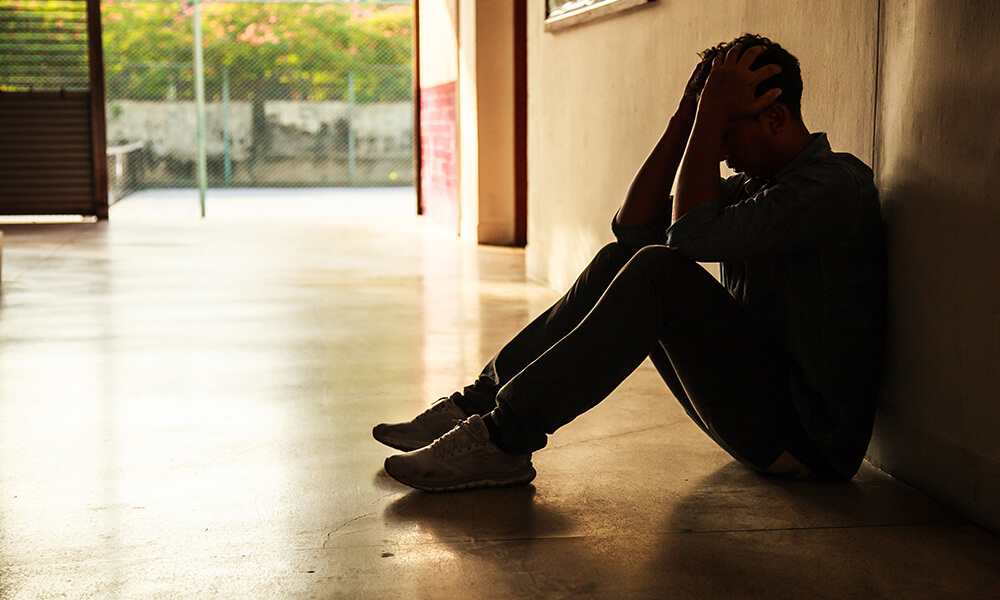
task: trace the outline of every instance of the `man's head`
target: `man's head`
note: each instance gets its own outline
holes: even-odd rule
[[[761,113],[730,121],[724,138],[721,158],[732,170],[752,176],[771,176],[809,144],[812,138],[802,120],[801,113],[802,82],[798,60],[779,45],[762,36],[746,33],[730,42],[719,44],[700,53],[703,66],[695,77],[693,85],[700,93],[708,78],[712,61],[718,56],[724,58],[731,49],[738,44],[740,57],[750,47],[761,46],[767,48],[751,63],[750,70],[756,70],[769,63],[781,66],[781,72],[757,84],[754,97],[758,97],[775,88],[782,90],[775,102]]]
[[[747,33],[731,41],[718,44],[699,53],[700,59],[708,64],[718,55],[725,56],[731,48],[737,44],[741,45],[740,55],[748,49],[755,46],[763,46],[767,49],[755,59],[751,66],[751,71],[768,64],[776,64],[782,67],[781,72],[760,83],[754,92],[757,97],[772,89],[782,89],[781,95],[777,101],[785,105],[793,117],[801,120],[801,100],[803,87],[798,59],[778,44],[763,36]],[[706,69],[699,74],[696,86],[699,91],[703,88],[710,70]]]

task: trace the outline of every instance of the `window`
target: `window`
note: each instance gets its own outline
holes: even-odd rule
[[[546,0],[545,31],[554,31],[582,24],[617,13],[649,4],[656,0]]]

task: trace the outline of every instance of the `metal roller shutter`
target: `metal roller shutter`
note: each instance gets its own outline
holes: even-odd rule
[[[39,1],[35,0],[6,0],[0,4],[0,215],[82,215],[107,217],[104,126],[103,67],[100,63],[99,7],[96,0]]]

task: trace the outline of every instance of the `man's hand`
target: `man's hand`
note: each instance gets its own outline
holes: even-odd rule
[[[616,217],[618,224],[626,226],[640,225],[662,216],[672,208],[669,202],[671,188],[698,110],[698,95],[711,67],[711,60],[702,60],[695,68],[685,88],[680,102],[665,131],[636,174],[629,188],[625,200]]]
[[[719,160],[722,155],[725,136],[732,122],[742,118],[759,114],[772,105],[781,93],[777,88],[755,98],[756,85],[782,71],[779,65],[766,65],[756,70],[749,69],[754,60],[766,49],[762,46],[752,46],[740,55],[743,46],[736,44],[724,55],[716,55],[698,104],[695,122],[680,167],[673,204],[672,221],[676,222],[693,208],[703,203],[719,201],[722,195],[719,174]]]
[[[692,98],[696,101],[698,100],[712,66],[712,60],[707,58],[697,64],[685,87],[683,94],[683,98]]]
[[[773,89],[763,94],[758,99],[754,97],[755,89],[759,83],[781,72],[781,66],[774,64],[765,65],[753,71],[749,69],[753,62],[766,48],[762,46],[753,46],[740,55],[741,45],[735,44],[725,56],[717,55],[712,62],[711,69],[698,106],[699,112],[720,120],[724,123],[760,113],[773,104],[781,93],[781,89]]]

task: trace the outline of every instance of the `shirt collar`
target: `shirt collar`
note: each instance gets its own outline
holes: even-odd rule
[[[776,173],[771,179],[777,180],[781,178],[789,172],[810,162],[821,154],[832,151],[826,133],[812,133],[813,140],[804,150]]]
[[[831,152],[831,148],[826,133],[812,133],[813,141],[794,158],[771,177],[765,178],[752,177],[746,181],[745,186],[748,192],[752,195],[765,187],[773,184],[788,173],[797,168],[809,163],[818,156],[827,152]]]

